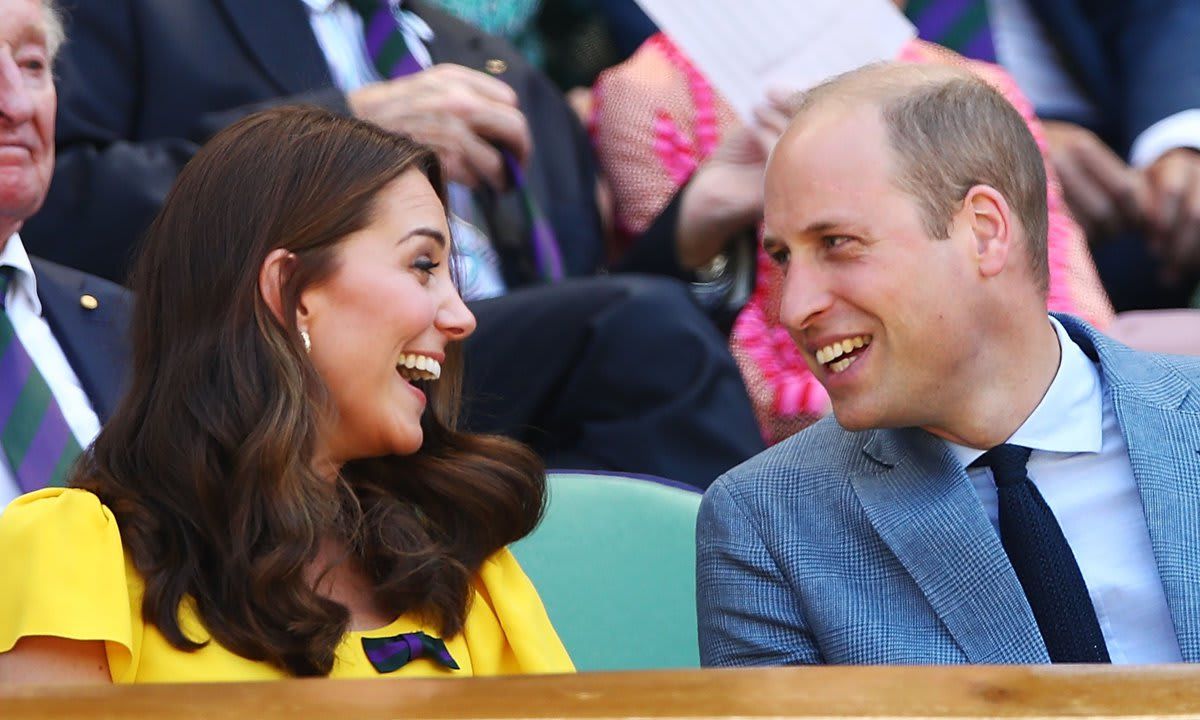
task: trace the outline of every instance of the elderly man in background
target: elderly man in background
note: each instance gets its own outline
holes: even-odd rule
[[[82,448],[93,440],[101,422],[112,412],[118,395],[127,353],[123,336],[129,303],[125,292],[111,283],[29,256],[18,233],[24,222],[40,208],[53,172],[56,95],[53,77],[53,62],[64,35],[55,7],[40,0],[0,0],[0,446],[0,509],[20,493],[62,483],[67,470]]]
[[[780,314],[813,372],[830,394],[834,414],[719,478],[706,493],[698,522],[698,607],[704,664],[1154,662],[1200,661],[1200,421],[1200,360],[1134,352],[1071,316],[1047,316],[1046,194],[1043,160],[1020,115],[997,92],[962,70],[882,64],[837,78],[811,91],[767,163],[764,248],[785,271]]]

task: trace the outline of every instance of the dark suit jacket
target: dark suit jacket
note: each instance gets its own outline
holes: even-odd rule
[[[121,393],[129,361],[127,334],[131,298],[126,290],[105,280],[36,258],[31,258],[44,316],[102,423],[111,416]],[[91,295],[97,302],[95,309],[87,309],[80,302],[84,295]]]
[[[1043,24],[1060,51],[1067,68],[1099,107],[1105,123],[1094,129],[1124,156],[1135,138],[1152,124],[1183,110],[1200,107],[1200,52],[1196,50],[1200,34],[1200,3],[1195,0],[1033,0],[1027,4]]]
[[[293,103],[315,104],[339,112],[348,112],[344,96],[335,88],[301,0],[65,0],[68,42],[59,61],[58,160],[53,182],[42,210],[21,232],[32,253],[118,281],[125,279],[133,247],[155,215],[178,172],[204,141],[239,118],[270,106]],[[504,60],[508,68],[500,77],[517,90],[536,147],[527,176],[536,198],[558,235],[568,275],[592,275],[604,258],[594,191],[595,172],[587,137],[557,89],[503,41],[480,32],[415,0],[408,5],[429,23],[437,36],[430,49],[435,62],[453,62],[481,70],[492,57]],[[535,277],[528,249],[528,220],[514,192],[482,199],[492,221],[488,229],[501,256],[508,282],[517,286]]]

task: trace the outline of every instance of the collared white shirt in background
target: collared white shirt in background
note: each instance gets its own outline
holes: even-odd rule
[[[36,279],[27,253],[18,235],[9,236],[0,257],[0,266],[8,265],[17,268],[7,290],[5,302],[8,316],[21,343],[45,379],[73,434],[81,447],[86,447],[94,440],[100,429],[99,420],[87,396],[42,313],[42,308],[37,293]],[[6,456],[0,451],[0,510],[21,493],[15,474]]]
[[[987,7],[998,62],[1009,72],[1040,114],[1052,115],[1085,124],[1098,118],[1098,110],[1080,86],[1068,73],[1056,48],[1049,38],[1045,29],[1030,9],[1030,0],[988,0]],[[1189,109],[1163,118],[1143,131],[1131,145],[1129,161],[1133,167],[1143,167],[1152,163],[1169,150],[1181,147],[1200,148],[1200,109]]]
[[[1148,529],[1124,439],[1098,370],[1055,318],[1050,318],[1062,348],[1061,363],[1053,382],[1036,409],[1007,442],[1034,449],[1027,466],[1028,475],[1053,512],[1076,559],[1090,595],[1113,664],[1181,663],[1182,657],[1151,546]],[[979,467],[966,470],[992,524],[999,533],[997,492],[990,469]],[[945,442],[965,468],[985,451]]]

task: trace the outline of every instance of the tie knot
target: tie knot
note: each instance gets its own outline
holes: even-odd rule
[[[993,448],[972,463],[972,467],[989,467],[992,471],[995,484],[1002,487],[1024,481],[1027,477],[1026,466],[1031,453],[1031,449],[1017,445],[1003,444]]]

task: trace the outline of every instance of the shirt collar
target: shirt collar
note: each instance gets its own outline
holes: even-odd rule
[[[1093,363],[1071,338],[1058,320],[1048,317],[1060,343],[1061,357],[1059,368],[1048,390],[1034,411],[1006,442],[1042,451],[1065,453],[1100,452],[1102,445],[1103,400],[1099,373]],[[983,455],[985,451],[951,442],[944,441],[952,454],[965,467]]]
[[[9,287],[9,297],[15,297],[18,293],[30,304],[36,314],[40,316],[42,309],[37,292],[36,279],[29,256],[18,234],[14,233],[8,239],[3,249],[0,253],[0,266],[12,266],[16,269]]]

